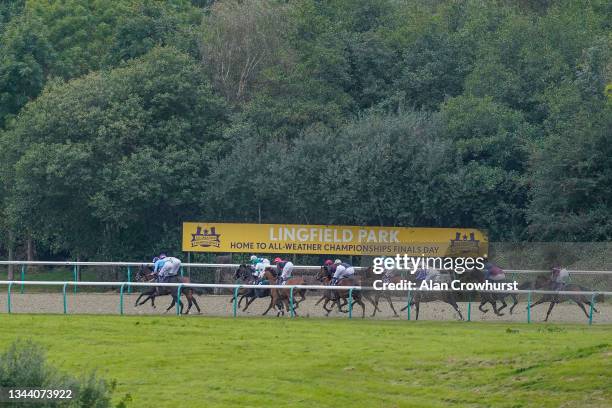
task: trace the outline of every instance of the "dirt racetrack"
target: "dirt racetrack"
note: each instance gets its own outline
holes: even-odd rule
[[[75,293],[70,292],[67,297],[67,308],[69,314],[120,314],[120,296],[117,292],[103,293]],[[61,292],[53,293],[29,293],[19,294],[16,290],[11,297],[12,313],[63,313],[63,300]],[[233,309],[230,295],[203,295],[195,297],[202,310],[202,315],[211,316],[232,316]],[[479,311],[477,303],[471,303],[471,321],[504,321],[527,322],[526,297],[520,298],[512,316],[506,308],[504,316],[495,316],[491,310],[486,314]],[[163,314],[172,299],[168,296],[158,297],[156,301],[157,308],[153,309],[150,303],[137,307],[133,307],[138,294],[125,294],[124,299],[124,314],[129,315],[148,315]],[[549,321],[555,323],[585,323],[589,320],[574,302],[564,302],[555,306]],[[458,316],[449,304],[438,301],[421,303],[419,320],[457,320]],[[316,301],[321,297],[319,293],[307,293],[307,299],[296,309],[300,317],[326,317],[321,305],[315,306]],[[394,297],[393,302],[399,317],[394,317],[386,300],[381,297],[379,307],[381,311],[376,314],[376,319],[407,319],[407,311],[399,312],[406,303],[406,298]],[[597,324],[612,324],[612,305],[607,302],[595,305],[600,313],[593,313],[593,322]],[[246,312],[238,310],[237,316],[260,316],[269,304],[269,298],[261,298],[254,301]],[[543,321],[548,307],[548,303],[533,308],[531,315],[532,322]],[[0,313],[7,313],[7,295],[4,290],[0,295]],[[348,318],[347,313],[340,313],[335,309],[330,313],[329,318]],[[464,318],[467,318],[468,302],[460,302],[459,306]],[[370,318],[373,308],[372,304],[364,300],[366,307],[366,318]],[[353,313],[353,318],[361,318],[361,307],[356,304]],[[415,319],[415,310],[413,306],[410,318]],[[275,318],[276,314],[271,310],[268,316]],[[198,314],[194,306],[190,314]],[[167,313],[174,314],[176,309],[172,309]],[[538,299],[538,295],[534,295],[534,301]],[[489,304],[486,308],[491,309]]]

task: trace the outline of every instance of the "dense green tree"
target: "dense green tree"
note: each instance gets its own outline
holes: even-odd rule
[[[193,214],[203,192],[202,180],[207,172],[208,155],[213,153],[222,130],[225,112],[223,103],[213,94],[201,69],[193,58],[172,49],[158,48],[121,68],[97,73],[66,83],[53,83],[37,100],[26,107],[9,131],[2,138],[2,162],[15,164],[4,168],[3,179],[10,186],[8,212],[13,224],[34,232],[36,237],[57,250],[68,250],[71,254],[85,257],[140,254],[159,246],[178,247],[176,236],[181,220]]]

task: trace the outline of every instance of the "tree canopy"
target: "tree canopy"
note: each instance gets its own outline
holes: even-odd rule
[[[31,240],[39,252],[91,259],[133,258],[159,249],[178,250],[181,221],[199,219],[226,221],[416,226],[473,227],[488,230],[491,240],[609,241],[612,237],[612,56],[612,6],[605,0],[582,3],[566,0],[536,2],[486,1],[302,0],[298,1],[184,0],[10,0],[0,4],[0,253]]]

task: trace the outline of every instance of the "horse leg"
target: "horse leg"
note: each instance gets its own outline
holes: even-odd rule
[[[146,295],[146,292],[142,292],[138,297],[135,302],[134,307],[135,307],[139,306],[139,302],[142,297]]]
[[[377,293],[372,300],[372,303],[374,307],[373,314],[372,312],[371,317],[374,317],[378,308],[377,306],[378,304],[380,295]]]
[[[326,299],[323,305],[323,308],[326,312],[326,316],[329,316],[329,314],[332,310],[332,308],[328,309],[327,306],[330,300],[328,299]]]
[[[511,315],[513,314],[513,311],[515,307],[516,307],[518,303],[518,299],[516,295],[514,294],[512,294],[510,295],[513,301],[513,305],[511,306],[509,310]]]
[[[392,302],[391,295],[387,295],[386,297],[390,307],[392,310],[394,314],[394,317],[399,317],[398,313],[396,311]]]
[[[256,298],[254,297],[249,297],[251,298],[247,298],[247,300],[244,309],[243,307],[243,312],[247,310],[251,303],[253,303]]]
[[[527,309],[532,308],[537,305],[541,304],[547,301],[548,300],[544,297],[543,297],[529,306],[528,304]]]
[[[503,297],[499,299],[502,304],[502,305],[498,310],[498,312],[502,312],[500,311],[507,307],[507,304],[504,298]],[[500,316],[502,315],[504,314],[500,314]]]
[[[170,305],[166,310],[164,313],[166,313],[172,308],[173,308],[177,301],[176,295],[173,294],[172,297],[172,301]]]
[[[589,315],[586,310],[582,302],[578,299],[572,299],[572,301],[576,303],[582,310],[587,318],[589,318]]]
[[[315,306],[318,306],[322,301],[327,299],[327,295],[325,293],[315,304]]]
[[[365,303],[360,299],[362,298],[354,298],[356,299],[352,302],[352,306],[351,307],[353,308],[355,304],[359,304],[362,308],[362,318],[365,318]]]
[[[487,313],[488,311],[488,309],[483,309],[483,306],[490,301],[487,300],[485,298],[483,301],[482,299],[478,307],[478,309],[483,313]]]
[[[588,300],[586,300],[583,302],[594,309],[592,310],[596,313],[600,313],[598,309],[596,309],[594,304],[590,303],[592,302]]]
[[[265,312],[261,315],[263,316],[267,315],[268,312],[274,307],[275,303],[275,298],[271,296],[271,300],[269,305]]]
[[[187,310],[183,312],[185,314],[189,314],[189,312],[191,308],[193,305],[193,294],[192,290],[190,290],[185,293],[186,299],[187,297],[188,305]]]
[[[201,314],[201,310],[197,301],[196,302],[196,298],[192,296],[192,301],[196,308],[198,312],[198,314]]]
[[[503,316],[505,314],[501,313],[500,314],[500,310],[504,307],[503,306],[499,310],[496,305],[496,301],[494,298],[491,302],[493,306],[493,308],[495,315],[499,316]],[[504,303],[505,305],[505,302]]]
[[[349,311],[343,311],[342,308],[343,307],[347,305],[348,305],[348,301],[346,298],[342,298],[342,304],[340,304],[340,299],[339,297],[337,301],[338,309],[339,311],[343,313],[347,313]]]
[[[454,298],[449,298],[451,299],[448,299],[447,303],[451,305],[458,314],[460,319],[460,320],[464,320],[464,319],[460,310]]]
[[[553,301],[551,301],[546,315],[545,322],[548,321],[549,316],[553,309],[556,302],[554,299]]]

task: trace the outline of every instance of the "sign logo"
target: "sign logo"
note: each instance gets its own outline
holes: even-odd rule
[[[198,226],[195,233],[191,234],[191,248],[199,246],[207,248],[208,247],[215,247],[219,248],[221,243],[220,238],[221,235],[216,233],[216,227],[211,227],[210,231],[200,226]]]
[[[450,240],[450,249],[451,255],[455,255],[467,253],[478,253],[480,240],[475,239],[475,233],[470,231],[469,238],[466,233],[456,232],[455,234],[455,238]]]

